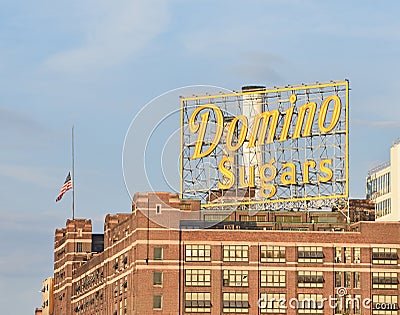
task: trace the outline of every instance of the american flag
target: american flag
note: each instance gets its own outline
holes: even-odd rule
[[[70,172],[69,172],[63,185],[56,199],[56,202],[60,201],[65,193],[69,190],[73,188],[72,184],[72,180],[71,177]]]

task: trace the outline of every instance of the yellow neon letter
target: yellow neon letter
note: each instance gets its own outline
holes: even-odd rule
[[[266,143],[272,143],[274,139],[277,127],[279,112],[278,110],[273,110],[269,112],[264,112],[259,114],[255,116],[249,140],[248,148],[251,148],[255,146],[256,139],[259,131],[260,123],[262,120],[260,135],[258,141],[258,145],[264,145],[266,136],[268,125],[270,126]]]
[[[269,163],[263,165],[260,169],[260,179],[266,182],[274,180],[277,174],[277,170],[273,163],[275,163],[275,159],[273,158],[271,158]],[[265,172],[268,168],[270,171],[270,175],[268,176],[265,175]]]
[[[193,155],[190,159],[192,160],[198,158],[204,157],[208,155],[215,149],[218,144],[223,131],[223,116],[221,111],[218,107],[213,104],[206,104],[199,107],[195,109],[190,117],[188,122],[189,128],[192,133],[198,133],[198,138],[196,142]],[[209,116],[211,110],[214,111],[216,119],[216,129],[214,138],[209,147],[205,152],[201,152],[208,122]],[[210,109],[210,110],[202,114],[200,123],[196,123],[196,119],[200,111],[204,109]]]
[[[288,108],[285,113],[284,125],[283,125],[280,138],[279,140],[280,142],[284,141],[288,139],[288,135],[292,117],[294,109],[294,105],[293,107]]]
[[[269,183],[262,182],[261,184],[260,195],[264,198],[269,198],[273,197],[276,193],[276,185]],[[266,192],[269,191],[268,193]]]
[[[221,160],[218,167],[223,176],[223,182],[222,184],[220,180],[218,183],[218,188],[221,189],[230,189],[234,184],[235,180],[235,176],[230,169],[226,168],[225,165],[226,162],[229,162],[232,169],[233,162],[233,158],[230,158],[226,156],[224,156]]]
[[[242,146],[247,134],[247,126],[248,124],[247,117],[243,115],[239,115],[232,120],[229,126],[226,138],[227,149],[232,152],[237,150],[238,149]],[[240,120],[242,123],[240,131],[237,142],[234,146],[232,143],[232,141],[234,137],[235,133],[235,129],[238,128],[239,130],[238,123]]]
[[[314,102],[310,102],[308,103],[303,105],[299,107],[298,112],[297,122],[296,124],[294,133],[292,138],[295,139],[300,137],[301,132],[303,125],[306,113],[307,109],[308,110],[308,114],[302,137],[306,137],[311,135],[311,131],[314,118],[316,109],[316,103]]]
[[[332,166],[333,161],[331,160],[333,159],[323,159],[325,160],[321,160],[319,164],[319,169],[320,169],[322,173],[326,174],[326,176],[324,177],[320,175],[319,176],[319,181],[322,182],[327,182],[331,180],[333,176],[333,172],[332,169],[329,168],[324,165],[328,165],[327,164]]]
[[[240,167],[239,180],[239,186],[242,188],[250,187],[254,187],[255,185],[255,174],[254,176],[255,171],[255,167],[256,166],[252,165],[248,167],[249,172],[247,184],[245,181],[245,168],[244,166]]]
[[[263,198],[270,198],[276,194],[276,185],[267,182],[272,181],[276,178],[277,172],[277,168],[272,164],[275,163],[275,159],[271,158],[270,162],[264,165],[260,168],[260,172],[261,186],[260,193]],[[270,171],[270,175],[266,176],[265,172],[268,168]]]
[[[312,160],[311,160],[303,163],[303,183],[306,184],[310,182],[309,179],[309,167],[315,168],[316,166],[316,162]]]
[[[282,166],[282,169],[286,168],[290,168],[291,169],[287,171],[282,173],[281,178],[281,183],[284,184],[295,184],[296,182],[296,168],[294,164],[289,162],[288,163],[284,163]]]
[[[341,109],[341,101],[339,97],[335,95],[332,95],[324,100],[324,102],[322,103],[318,119],[318,124],[319,128],[322,133],[327,133],[334,129],[340,117]],[[325,126],[325,122],[328,109],[330,102],[330,101],[334,101],[334,106],[332,115],[330,123],[326,128]]]

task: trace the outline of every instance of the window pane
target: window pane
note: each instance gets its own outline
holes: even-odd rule
[[[163,248],[161,247],[155,247],[154,250],[154,260],[162,260],[163,258]]]

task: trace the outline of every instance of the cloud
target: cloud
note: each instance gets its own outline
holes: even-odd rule
[[[274,69],[278,68],[278,70],[289,63],[283,58],[275,54],[264,52],[254,52],[247,52],[243,53],[240,59],[242,61],[238,64],[231,66],[230,71],[235,75],[239,77],[245,78],[249,78],[263,82],[267,81],[266,84],[269,82],[278,82],[283,80],[282,76]]]
[[[0,131],[6,131],[7,133],[12,132],[16,132],[26,134],[28,131],[29,133],[36,132],[45,133],[46,131],[44,127],[39,123],[27,115],[4,107],[0,107]]]
[[[363,120],[359,120],[355,119],[354,122],[355,124],[365,126],[373,127],[390,128],[399,128],[400,126],[400,121],[384,120],[371,121]]]
[[[0,146],[2,149],[2,154],[0,158],[0,162],[11,161],[12,164],[19,160],[26,158],[32,159],[35,152],[39,152],[52,141],[56,136],[55,132],[50,128],[41,122],[31,117],[26,113],[3,107],[0,106]],[[28,149],[35,149],[31,152],[29,157],[26,155]]]
[[[8,177],[21,182],[28,183],[41,186],[50,188],[54,186],[54,179],[46,175],[49,171],[42,168],[36,168],[27,166],[19,165],[0,165],[0,176]]]
[[[76,73],[105,68],[123,63],[149,44],[154,38],[165,30],[169,20],[166,2],[162,0],[136,1],[124,0],[116,2],[107,0],[98,0],[94,1],[89,1],[92,5],[82,4],[82,13],[81,18],[85,21],[81,24],[83,35],[83,43],[78,47],[72,48],[58,53],[50,57],[45,63],[48,68],[59,71]]]

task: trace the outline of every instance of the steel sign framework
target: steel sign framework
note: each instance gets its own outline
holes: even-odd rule
[[[348,119],[349,85],[348,81],[333,81],[328,83],[318,83],[310,85],[289,86],[270,89],[255,87],[244,88],[241,92],[181,98],[181,198],[201,199],[203,208],[261,210],[287,210],[331,207],[348,197]]]

